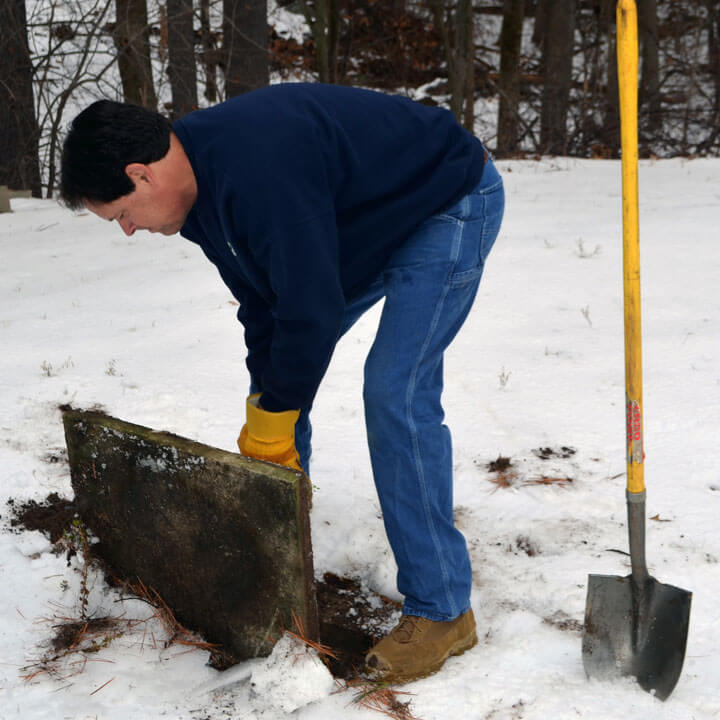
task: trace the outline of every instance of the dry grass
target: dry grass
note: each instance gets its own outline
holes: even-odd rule
[[[22,669],[22,677],[28,682],[44,674],[56,679],[64,680],[82,673],[90,660],[100,660],[89,657],[110,646],[112,642],[141,625],[155,619],[160,623],[166,636],[160,645],[165,649],[173,645],[187,646],[190,651],[199,650],[211,652],[218,647],[201,639],[179,623],[167,604],[153,588],[148,588],[139,578],[136,583],[125,585],[139,599],[153,607],[154,611],[149,617],[142,619],[106,616],[93,618],[87,616],[88,591],[87,586],[87,570],[83,570],[79,602],[81,618],[56,615],[42,620],[51,624],[55,632],[50,641],[50,648],[41,658]],[[151,632],[154,647],[158,646],[153,632]],[[101,691],[103,685],[93,692]],[[142,644],[146,641],[144,633]]]
[[[508,488],[515,487],[517,478],[517,474],[514,472],[501,471],[487,479],[495,486],[492,491],[493,493],[502,488],[506,489]]]
[[[100,661],[90,656],[109,646],[112,642],[143,621],[114,617],[104,617],[81,619],[57,616],[45,618],[41,621],[51,623],[55,633],[50,642],[50,649],[38,660],[22,668],[21,675],[25,681],[30,681],[41,675],[46,675],[58,679],[66,679],[82,673],[89,661]]]
[[[672,520],[664,518],[660,518],[659,513],[654,516],[653,516],[648,519],[658,522],[672,522],[670,521]]]
[[[337,654],[329,647],[317,641],[308,638],[302,618],[292,611],[292,619],[295,627],[295,631],[285,630],[285,633],[294,638],[297,642],[313,649],[322,658],[329,657],[335,660],[339,660]]]
[[[500,489],[507,489],[515,487],[542,486],[556,486],[564,488],[569,487],[573,482],[573,478],[567,477],[556,477],[543,475],[538,477],[520,480],[518,474],[513,471],[501,471],[488,477],[489,482],[495,486],[492,491],[493,493]]]
[[[164,648],[174,645],[186,646],[193,650],[201,650],[211,652],[217,649],[219,645],[207,642],[183,626],[177,619],[168,605],[154,588],[146,586],[141,579],[137,578],[135,583],[129,583],[125,586],[138,598],[153,607],[155,611],[151,619],[157,619],[165,631],[167,637],[163,644]]]
[[[82,673],[89,661],[113,662],[90,657],[109,646],[113,641],[151,620],[158,620],[166,636],[162,643],[163,648],[178,645],[189,647],[189,651],[200,650],[211,652],[218,646],[206,642],[186,629],[177,620],[167,604],[153,588],[149,588],[139,579],[133,584],[125,585],[134,595],[154,608],[153,614],[143,619],[132,619],[111,616],[89,617],[87,611],[89,594],[88,583],[88,563],[84,562],[81,570],[81,585],[78,600],[79,617],[56,614],[49,618],[43,618],[41,622],[50,623],[54,631],[49,643],[49,649],[36,661],[21,669],[21,676],[28,682],[42,675],[47,675],[55,679],[64,680]],[[155,637],[151,630],[153,646],[158,647]],[[147,627],[141,643],[144,647]],[[111,681],[93,691],[98,692]],[[87,545],[87,538],[83,536],[82,542]]]
[[[573,481],[573,479],[568,477],[558,477],[540,476],[540,477],[522,481],[522,486],[542,485],[551,486],[568,487]]]
[[[421,720],[412,713],[410,707],[411,700],[401,701],[399,696],[409,696],[413,693],[398,691],[387,683],[370,681],[365,679],[347,681],[346,687],[355,691],[352,702],[364,708],[378,712],[396,720]]]

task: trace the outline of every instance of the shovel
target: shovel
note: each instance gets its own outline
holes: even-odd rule
[[[643,689],[664,700],[671,694],[680,676],[686,647],[692,593],[680,588],[659,582],[648,573],[645,556],[645,504],[641,346],[638,197],[637,168],[637,86],[638,52],[636,6],[634,0],[619,0],[617,7],[618,49],[618,70],[620,98],[622,157],[626,415],[627,427],[627,503],[631,574],[625,577],[602,575],[589,575],[582,653],[585,671],[590,678],[611,679],[623,676],[635,676]]]

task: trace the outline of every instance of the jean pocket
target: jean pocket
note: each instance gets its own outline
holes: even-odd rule
[[[488,188],[486,193],[473,193],[470,197],[472,219],[463,223],[455,269],[450,279],[451,287],[460,287],[479,280],[483,272],[485,263],[498,235],[504,212],[504,190],[501,182],[493,188]]]
[[[451,276],[449,284],[451,288],[455,289],[464,287],[472,283],[477,283],[480,281],[484,268],[484,260],[480,265],[476,265],[474,268],[467,270],[456,272]]]

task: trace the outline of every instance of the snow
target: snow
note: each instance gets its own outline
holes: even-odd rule
[[[717,241],[720,199],[720,160],[643,161],[640,172],[643,293],[646,480],[648,489],[649,568],[657,579],[694,592],[684,672],[670,700],[662,703],[627,680],[604,684],[586,679],[581,662],[580,638],[588,573],[628,574],[625,531],[624,466],[624,409],[619,164],[615,161],[556,160],[499,162],[509,194],[505,224],[487,267],[473,313],[447,355],[445,403],[455,449],[457,523],[467,537],[475,572],[472,600],[481,642],[436,675],[408,685],[414,714],[422,720],[596,718],[708,719],[720,717],[720,624],[716,618],[720,588],[720,464],[716,458],[720,424],[720,246]],[[234,451],[248,384],[241,333],[231,296],[199,249],[179,237],[131,236],[89,214],[73,215],[50,200],[17,199],[10,214],[0,216],[1,275],[0,458],[2,477],[0,551],[0,717],[47,720],[187,720],[294,717],[309,720],[381,717],[352,703],[352,691],[337,691],[324,668],[285,638],[274,654],[219,673],[206,665],[207,653],[163,644],[158,621],[149,620],[89,657],[83,672],[66,665],[58,678],[41,675],[26,683],[21,669],[41,657],[56,618],[76,613],[79,576],[39,532],[10,533],[6,498],[43,500],[51,491],[71,496],[67,463],[50,461],[65,447],[58,405],[101,406],[113,415]],[[373,487],[362,422],[361,367],[379,316],[375,308],[340,343],[315,404],[312,525],[316,572],[356,576],[369,588],[396,598],[393,567]],[[148,605],[122,597],[92,572],[90,612],[148,618]],[[511,487],[494,485],[487,464],[501,455],[512,458]],[[542,478],[572,478],[566,485],[537,483]],[[542,460],[538,448],[552,448],[553,456]]]

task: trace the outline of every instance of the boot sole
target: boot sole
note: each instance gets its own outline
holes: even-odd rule
[[[451,645],[446,654],[436,663],[419,673],[390,673],[382,675],[379,679],[383,682],[396,683],[407,683],[433,675],[441,669],[446,661],[451,657],[461,655],[475,646],[478,642],[476,630],[473,630],[472,634],[458,640],[455,644]]]

